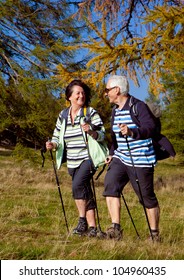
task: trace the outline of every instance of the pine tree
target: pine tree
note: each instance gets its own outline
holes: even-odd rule
[[[11,134],[13,139],[18,139],[18,141],[31,144],[34,143],[41,144],[43,138],[50,135],[51,131],[50,127],[54,125],[56,116],[63,105],[63,99],[60,99],[60,93],[65,82],[61,77],[59,85],[57,77],[53,77],[58,73],[57,65],[62,62],[66,67],[75,68],[74,58],[75,58],[74,52],[65,49],[65,46],[70,42],[79,40],[80,35],[77,29],[77,24],[70,16],[70,5],[65,1],[43,1],[8,0],[0,2],[0,26],[1,30],[0,37],[0,100],[0,111],[1,117],[0,126],[1,138],[5,138],[4,135]]]
[[[165,104],[165,109],[163,112],[162,120],[163,126],[163,131],[171,140],[177,152],[180,153],[184,154],[184,112],[183,107],[184,93],[183,89],[184,87],[184,83],[183,72],[170,76],[172,75],[165,75],[163,78],[164,87],[167,94],[164,98]]]

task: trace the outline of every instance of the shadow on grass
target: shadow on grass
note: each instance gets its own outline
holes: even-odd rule
[[[7,157],[11,156],[13,151],[9,150],[0,150],[0,156]]]
[[[7,157],[12,155],[13,149],[11,148],[0,147],[0,156],[7,156]]]

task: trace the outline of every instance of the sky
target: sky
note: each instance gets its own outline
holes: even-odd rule
[[[133,82],[134,81],[129,80],[130,91],[129,92],[130,94],[143,101],[145,101],[145,98],[149,97],[148,96],[148,84],[146,80],[143,79],[139,81],[140,85],[140,87],[136,87]]]

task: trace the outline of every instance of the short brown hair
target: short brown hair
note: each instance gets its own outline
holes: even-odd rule
[[[72,94],[73,90],[73,86],[77,86],[75,85],[82,87],[84,91],[85,95],[85,104],[83,105],[88,106],[89,106],[89,104],[91,100],[91,91],[89,87],[81,80],[73,80],[66,88],[65,92],[65,96],[66,100],[70,101],[69,100],[69,99]]]

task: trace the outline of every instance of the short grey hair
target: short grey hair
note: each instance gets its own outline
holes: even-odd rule
[[[113,75],[111,76],[110,76],[108,80],[110,81],[111,87],[115,87],[116,86],[120,88],[120,93],[123,95],[127,95],[129,92],[129,84],[128,80],[126,76]]]

